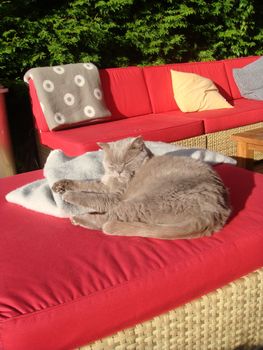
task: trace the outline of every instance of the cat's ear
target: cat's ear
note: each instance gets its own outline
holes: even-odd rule
[[[97,141],[97,144],[101,149],[105,150],[109,149],[109,144],[108,143],[98,142]]]
[[[142,150],[144,146],[144,142],[141,136],[139,136],[135,138],[131,144],[129,148],[132,149],[137,149]]]

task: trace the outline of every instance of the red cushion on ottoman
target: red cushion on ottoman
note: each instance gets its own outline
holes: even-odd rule
[[[263,265],[263,211],[262,207],[263,179],[262,175],[225,165],[215,167],[230,190],[233,208],[233,215],[229,222],[221,232],[213,236],[194,240],[166,241],[136,237],[114,237],[72,225],[68,220],[40,214],[6,202],[4,196],[9,190],[40,177],[40,172],[29,173],[0,180],[1,229],[0,234],[0,350],[47,350],[72,349],[166,311],[223,285]]]

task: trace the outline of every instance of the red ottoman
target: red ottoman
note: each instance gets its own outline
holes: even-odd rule
[[[57,218],[24,209],[5,200],[5,194],[24,184],[42,177],[41,171],[18,175],[0,180],[0,277],[0,350],[49,350],[72,349],[136,324],[184,304],[255,270],[263,267],[263,175],[226,165],[215,166],[230,191],[233,213],[229,221],[222,231],[211,237],[206,237],[194,240],[181,240],[167,241],[135,237],[114,237],[72,225],[69,220]]]

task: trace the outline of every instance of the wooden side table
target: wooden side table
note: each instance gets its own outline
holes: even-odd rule
[[[244,167],[249,169],[252,168],[254,159],[254,151],[258,151],[263,152],[263,128],[256,128],[258,129],[253,129],[249,131],[239,133],[232,135],[232,139],[236,141],[237,143],[237,158],[238,166]]]

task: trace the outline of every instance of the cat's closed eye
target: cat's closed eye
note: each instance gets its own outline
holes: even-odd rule
[[[116,164],[108,163],[107,165],[107,169],[112,172],[122,173],[121,172],[123,171],[124,167],[124,165],[122,164]]]
[[[128,158],[125,162],[125,165],[128,165],[132,163],[135,159],[134,157],[132,157]]]

